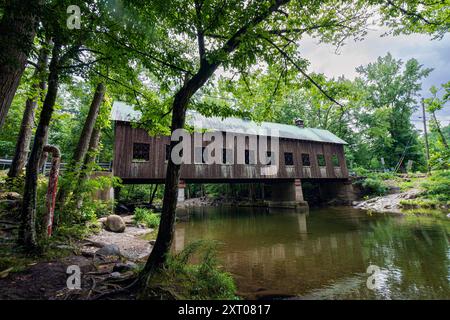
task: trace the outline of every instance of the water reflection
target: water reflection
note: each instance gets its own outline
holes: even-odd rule
[[[450,298],[449,277],[449,247],[448,243],[449,223],[413,220],[385,215],[368,215],[364,212],[347,208],[312,210],[308,213],[302,213],[246,208],[199,208],[193,209],[190,220],[177,224],[174,248],[178,252],[189,242],[199,239],[213,239],[221,242],[219,256],[225,268],[235,276],[240,292],[251,298],[268,294],[287,294],[310,298],[443,298]],[[377,290],[368,290],[366,284],[367,278],[366,269],[370,264],[378,265],[382,270],[377,276]]]

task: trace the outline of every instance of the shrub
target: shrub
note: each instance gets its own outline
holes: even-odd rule
[[[362,188],[364,196],[365,195],[376,195],[378,196],[386,194],[388,188],[384,182],[381,179],[377,178],[371,177],[357,182],[357,184],[360,184]]]
[[[143,208],[136,208],[134,212],[133,222],[134,220],[135,224],[144,223],[147,227],[151,228],[155,228],[159,226],[160,220],[160,216],[155,213],[151,210],[150,210]]]
[[[211,241],[200,240],[191,243],[186,246],[184,250],[175,255],[171,254],[168,258],[164,268],[158,274],[154,275],[149,283],[154,287],[159,285],[178,299],[237,299],[235,294],[236,288],[233,278],[230,274],[222,270],[218,264],[217,255],[217,242]],[[188,262],[196,258],[200,260],[199,264],[191,264]],[[152,291],[152,287],[150,287],[148,291]]]
[[[441,171],[434,171],[430,177],[422,185],[425,191],[424,194],[430,198],[436,199],[436,200],[444,202],[446,201],[450,201],[450,170],[443,170]]]

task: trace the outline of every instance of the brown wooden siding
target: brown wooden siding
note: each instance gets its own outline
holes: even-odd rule
[[[279,144],[280,153],[278,171],[277,175],[267,176],[261,174],[262,164],[250,165],[236,164],[236,152],[234,152],[234,164],[183,164],[181,168],[181,180],[222,180],[233,179],[237,180],[254,179],[293,179],[298,178],[303,179],[307,178],[314,179],[333,179],[348,178],[348,172],[345,160],[343,145],[288,139],[280,139]],[[150,137],[145,130],[131,127],[130,123],[122,122],[116,122],[115,129],[115,137],[113,171],[116,176],[126,180],[157,180],[162,181],[165,177],[166,168],[165,153],[166,145],[170,143],[170,138],[166,136]],[[150,152],[149,161],[133,161],[133,143],[146,143],[150,145]],[[285,166],[284,161],[284,152],[293,152],[294,166]],[[302,153],[309,153],[311,166],[306,168],[302,166]],[[319,167],[317,160],[317,154],[323,154],[326,162],[326,167]],[[334,167],[332,161],[333,154],[336,154],[339,161],[339,167]],[[194,145],[192,141],[191,156],[194,163]],[[246,148],[248,148],[248,139],[246,139]]]

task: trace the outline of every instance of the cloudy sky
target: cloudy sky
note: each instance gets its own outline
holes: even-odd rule
[[[320,72],[325,74],[329,77],[335,77],[343,75],[347,78],[353,79],[356,75],[355,68],[361,65],[365,65],[376,60],[380,56],[384,56],[388,51],[392,54],[394,58],[405,61],[411,58],[415,58],[426,67],[432,68],[435,70],[423,81],[422,94],[425,98],[429,96],[429,88],[433,85],[438,87],[443,83],[450,81],[450,38],[447,34],[442,40],[432,40],[431,37],[424,35],[407,35],[379,37],[383,32],[374,30],[369,32],[365,40],[356,42],[350,41],[335,54],[335,47],[330,45],[318,44],[317,40],[311,39],[306,39],[301,43],[300,50],[301,54],[311,62],[309,71]],[[437,115],[444,125],[450,124],[450,103]],[[420,124],[417,120],[420,114],[416,113],[412,118],[416,126]]]

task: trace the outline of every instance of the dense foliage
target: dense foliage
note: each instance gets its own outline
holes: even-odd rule
[[[137,224],[144,224],[146,227],[151,228],[156,228],[159,226],[160,220],[160,216],[150,210],[143,208],[136,208],[134,211],[133,221]]]

